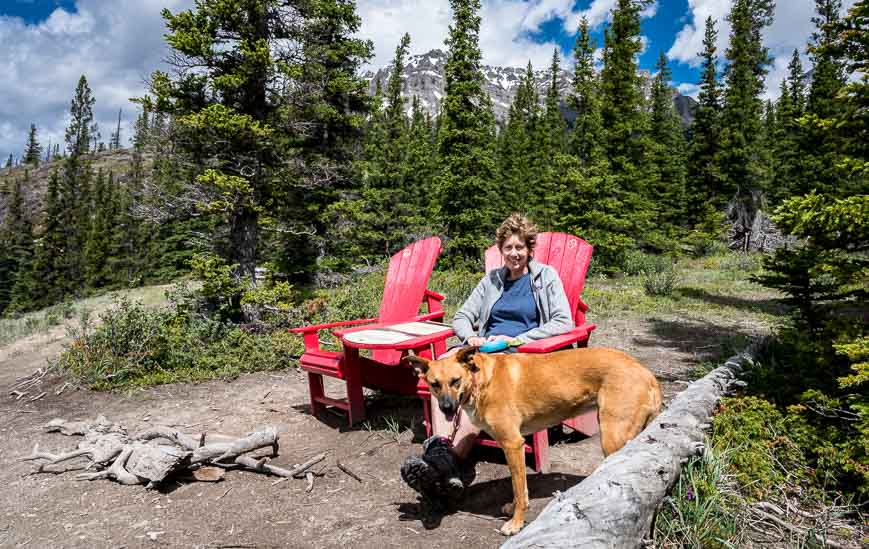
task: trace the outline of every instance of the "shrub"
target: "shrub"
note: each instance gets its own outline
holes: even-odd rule
[[[749,396],[738,398],[723,398],[719,405],[719,410],[713,421],[713,446],[720,451],[730,450],[730,467],[746,495],[759,499],[789,485],[790,476],[802,481],[808,477],[805,456],[789,435],[790,427],[784,415],[771,402],[755,397]]]
[[[87,315],[83,315],[78,325],[71,329],[72,343],[59,358],[56,365],[90,387],[100,389],[232,377],[244,372],[285,368],[302,352],[300,340],[282,329],[260,335],[246,332],[237,326],[192,313],[187,307],[190,303],[182,298],[176,308],[148,309],[138,303],[122,299],[101,316],[101,323],[94,327]],[[175,296],[185,293],[178,288]]]
[[[666,256],[647,254],[637,250],[630,250],[624,253],[621,266],[622,270],[625,274],[630,276],[639,275],[645,273],[660,273],[672,268],[672,259]]]
[[[668,268],[659,272],[644,272],[642,275],[643,286],[646,294],[651,297],[671,296],[678,282],[679,277],[675,269],[672,265]]]

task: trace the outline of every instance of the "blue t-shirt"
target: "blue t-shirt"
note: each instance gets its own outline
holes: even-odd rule
[[[528,273],[519,278],[512,280],[505,280],[502,295],[493,306],[484,336],[501,335],[515,337],[531,329],[539,326],[539,317],[531,286],[531,278]]]

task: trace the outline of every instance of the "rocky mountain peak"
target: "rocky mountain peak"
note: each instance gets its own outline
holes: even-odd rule
[[[402,94],[407,100],[407,109],[410,114],[410,101],[414,95],[418,97],[423,108],[434,117],[439,111],[441,102],[445,94],[445,67],[448,57],[447,52],[439,49],[434,49],[426,53],[409,56],[402,74]],[[483,65],[481,69],[484,77],[484,88],[492,99],[494,114],[498,121],[503,121],[507,118],[510,106],[516,94],[517,89],[526,69],[522,67],[510,67]],[[386,66],[374,72],[368,71],[363,76],[369,80],[369,93],[374,94],[378,83],[385,90],[392,71],[392,66]],[[566,99],[570,91],[573,74],[563,69],[558,78],[559,93],[562,99],[562,110],[570,121],[573,117],[566,105]],[[689,97],[683,96],[674,90],[674,99],[679,113],[687,125],[693,119],[693,107],[697,104]],[[535,86],[542,104],[549,84],[550,75],[548,69],[534,71]],[[651,74],[647,71],[640,71],[643,81],[643,92],[648,98],[651,85]]]

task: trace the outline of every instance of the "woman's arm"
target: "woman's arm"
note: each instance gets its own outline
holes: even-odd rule
[[[452,326],[455,333],[461,340],[464,344],[469,338],[477,336],[477,326],[481,317],[485,294],[486,278],[487,274],[481,280],[461,307],[456,313],[453,319]]]
[[[547,295],[550,310],[549,321],[516,337],[525,343],[565,333],[576,327],[571,313],[569,303],[560,278],[555,271],[551,270],[544,288]]]

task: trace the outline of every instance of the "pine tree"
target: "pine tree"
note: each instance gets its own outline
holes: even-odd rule
[[[673,104],[673,91],[669,84],[672,77],[665,54],[661,52],[656,67],[657,72],[651,86],[651,99],[652,105],[649,130],[652,143],[649,150],[649,163],[657,177],[654,193],[658,215],[657,231],[662,233],[671,246],[675,246],[676,241],[679,236],[679,228],[685,228],[685,141],[680,119]]]
[[[174,75],[155,73],[152,88],[158,110],[174,116],[180,151],[210,165],[197,179],[197,190],[207,194],[205,207],[224,216],[229,229],[227,249],[221,251],[240,277],[254,283],[262,221],[291,227],[284,234],[307,232],[291,229],[320,216],[323,205],[309,189],[318,186],[330,186],[346,176],[349,159],[369,103],[363,80],[356,75],[359,65],[370,57],[371,44],[352,37],[360,26],[352,0],[312,0],[296,4],[296,10],[288,10],[280,0],[202,0],[193,9],[176,14],[163,10],[168,27],[167,41],[180,61],[198,66],[196,73],[180,70]],[[311,261],[310,245],[294,242],[296,271],[304,255]]]
[[[697,229],[700,240],[707,240],[713,237],[719,229],[720,221],[718,212],[723,206],[724,191],[722,187],[722,175],[720,165],[720,141],[722,106],[721,90],[718,82],[716,44],[718,34],[713,19],[708,17],[705,25],[703,60],[698,103],[690,130],[691,138],[687,162],[687,220]]]
[[[96,175],[92,196],[92,214],[86,240],[83,247],[85,284],[92,289],[104,287],[111,279],[111,273],[108,269],[107,257],[111,235],[114,231],[114,205],[111,190],[113,183],[113,175],[109,172],[108,179],[101,168]]]
[[[799,122],[802,132],[800,144],[804,185],[803,192],[814,189],[826,194],[842,188],[841,184],[850,179],[839,171],[839,152],[842,146],[838,134],[824,125],[823,120],[839,116],[843,107],[837,96],[846,82],[843,52],[834,46],[837,37],[836,30],[839,25],[842,6],[840,0],[815,0],[816,16],[812,20],[816,26],[809,47],[809,54],[813,62],[812,79],[807,96],[805,114]]]
[[[121,148],[121,123],[122,111],[123,110],[119,109],[117,126],[115,132],[113,132],[110,141],[109,146],[109,150],[116,150]]]
[[[74,97],[71,102],[70,111],[70,123],[66,130],[65,137],[69,154],[74,155],[85,155],[88,151],[92,137],[91,133],[94,122],[92,109],[95,102],[86,78],[83,74],[78,82]]]
[[[761,134],[761,118],[763,107],[761,97],[764,87],[764,79],[769,61],[768,50],[762,44],[762,29],[772,23],[774,5],[772,0],[735,0],[728,18],[731,24],[730,44],[726,52],[728,64],[725,70],[726,87],[724,108],[722,114],[721,149],[723,184],[718,202],[722,203],[736,196],[738,191],[743,199],[753,190],[762,188],[764,177],[757,155],[758,141]]]
[[[498,136],[497,162],[499,170],[499,179],[502,183],[502,187],[497,205],[497,217],[505,217],[522,205],[531,204],[531,188],[535,182],[535,171],[539,161],[536,155],[538,128],[540,123],[539,100],[535,85],[535,76],[530,61],[518,86],[516,94],[510,107],[505,127]]]
[[[479,48],[480,0],[450,0],[454,19],[448,36],[449,57],[445,68],[446,92],[439,121],[439,155],[442,169],[435,182],[439,213],[449,239],[447,249],[452,257],[476,261],[489,242],[496,223],[490,206],[494,201],[491,185],[495,174],[494,151],[495,126],[490,99],[482,86],[481,55]]]
[[[571,152],[585,166],[593,164],[603,153],[604,132],[601,111],[599,84],[594,68],[594,55],[595,44],[590,35],[588,20],[584,16],[580,24],[578,36],[574,47],[575,63],[572,94],[567,98],[576,115],[573,130],[571,134],[569,146]]]
[[[805,182],[801,145],[803,141],[802,130],[797,121],[804,115],[805,101],[805,86],[803,80],[803,71],[798,52],[795,48],[789,66],[789,76],[782,82],[779,100],[776,109],[776,120],[778,127],[776,134],[770,142],[773,146],[773,153],[775,157],[775,169],[769,194],[775,204],[792,194],[804,194],[808,192]]]
[[[618,214],[623,221],[619,224],[629,238],[634,238],[642,246],[656,247],[663,246],[654,230],[652,185],[645,170],[646,156],[649,146],[646,111],[637,64],[637,57],[642,47],[640,37],[640,12],[649,3],[644,0],[618,0],[612,14],[612,25],[605,31],[604,65],[601,76],[602,111],[601,115],[605,132],[605,151],[610,167],[610,172],[616,177],[614,191],[622,209]]]
[[[565,152],[566,132],[566,124],[561,111],[561,103],[558,84],[560,72],[560,60],[557,48],[553,53],[549,74],[549,83],[546,94],[545,105],[535,140],[536,175],[533,180],[525,183],[526,188],[533,189],[542,197],[556,196],[561,190],[560,157]],[[557,202],[550,200],[534,200],[530,192],[526,200],[522,202],[533,219],[543,227],[552,227],[557,217]]]
[[[9,156],[4,167],[8,169],[13,167],[14,165],[14,156],[11,152]]]
[[[37,129],[35,124],[31,124],[27,144],[24,152],[23,161],[26,164],[34,166],[38,166],[41,158],[42,148],[37,138]]]

